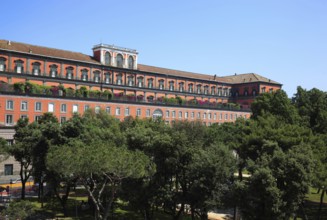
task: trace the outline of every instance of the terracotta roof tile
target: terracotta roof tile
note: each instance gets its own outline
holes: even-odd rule
[[[100,64],[100,63],[91,57],[91,56],[76,52],[74,52],[63,50],[32,45],[23,43],[15,42],[11,41],[9,45],[8,40],[0,40],[0,49],[2,49],[21,52],[26,53],[31,53],[36,55],[40,55],[66,59],[79,61],[91,63]]]
[[[275,81],[269,79],[260,75],[253,73],[246,73],[244,74],[237,74],[229,76],[224,76],[225,79],[229,82],[235,84],[244,83],[259,82],[263,82],[277,84],[281,85],[281,84]]]

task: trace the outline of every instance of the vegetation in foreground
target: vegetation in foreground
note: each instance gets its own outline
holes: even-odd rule
[[[326,210],[323,205],[327,173],[327,93],[314,89],[307,91],[299,87],[293,100],[289,100],[283,91],[264,94],[257,98],[252,107],[253,114],[250,120],[239,119],[234,123],[228,123],[206,127],[199,122],[178,121],[170,127],[160,120],[143,120],[127,117],[122,123],[103,112],[95,113],[89,110],[82,116],[76,115],[61,126],[54,116],[47,112],[38,122],[30,123],[25,119],[20,119],[16,126],[15,145],[9,149],[3,144],[1,149],[2,155],[13,155],[22,166],[21,175],[23,186],[22,199],[25,199],[24,185],[29,176],[33,175],[39,184],[39,202],[45,207],[45,193],[42,188],[43,182],[47,182],[51,190],[46,192],[52,198],[56,198],[64,215],[69,216],[72,188],[77,183],[83,185],[87,197],[94,210],[94,216],[98,219],[109,219],[114,210],[119,208],[114,205],[118,198],[127,202],[132,213],[138,213],[142,219],[158,219],[159,212],[155,210],[161,210],[172,219],[181,219],[185,213],[189,213],[191,219],[207,219],[207,211],[224,207],[238,207],[244,219],[289,219],[297,216],[306,219],[312,214],[307,210],[308,204],[304,203],[310,186],[320,189],[319,204],[314,214],[316,219],[323,219]],[[244,169],[249,173],[249,177],[244,179],[242,175]],[[234,176],[235,171],[239,173],[238,178]]]

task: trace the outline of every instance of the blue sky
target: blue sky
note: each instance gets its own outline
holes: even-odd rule
[[[282,83],[284,89],[290,97],[295,93],[297,85],[307,89],[315,87],[327,92],[327,0],[186,0],[127,0],[123,1],[99,0],[88,1],[84,0],[23,0],[19,1],[1,0],[1,24],[0,39],[9,40],[79,52],[92,55],[92,46],[99,43],[113,44],[139,50],[139,63],[155,66],[221,76],[253,72]]]

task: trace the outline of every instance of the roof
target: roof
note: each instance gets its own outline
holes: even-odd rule
[[[170,75],[182,77],[198,79],[202,80],[215,81],[222,83],[238,84],[243,83],[259,82],[263,82],[277,84],[282,85],[277,82],[264,77],[254,73],[237,74],[230,76],[220,76],[190,72],[170,69],[152,66],[142,64],[138,64],[138,70],[140,71]],[[19,52],[37,55],[52,57],[61,59],[65,59],[90,63],[101,65],[94,57],[81,53],[64,50],[57,49],[46,47],[38,46],[22,43],[5,40],[0,40],[0,49]]]
[[[247,83],[258,82],[262,82],[276,84],[281,84],[277,82],[262,76],[255,73],[246,73],[244,74],[237,74],[229,76],[224,76],[224,79],[228,82],[235,84]]]
[[[57,49],[45,47],[32,45],[23,43],[16,42],[5,40],[0,40],[0,49],[1,49],[20,52],[33,54],[38,55],[48,56],[58,58],[62,58],[66,59],[79,61],[91,63],[99,64],[101,64],[97,61],[92,57],[81,53],[64,50]]]

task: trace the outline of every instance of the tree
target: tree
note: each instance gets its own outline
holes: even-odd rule
[[[9,154],[9,148],[7,143],[6,140],[0,137],[0,162],[2,162],[6,160],[7,158],[8,160]]]
[[[14,139],[15,143],[13,145],[10,149],[10,153],[20,164],[20,176],[22,184],[22,191],[21,198],[25,200],[25,186],[27,181],[32,173],[33,152],[41,136],[41,132],[37,128],[37,124],[35,123],[29,124],[27,118],[23,119],[19,119],[15,128],[15,132]]]

